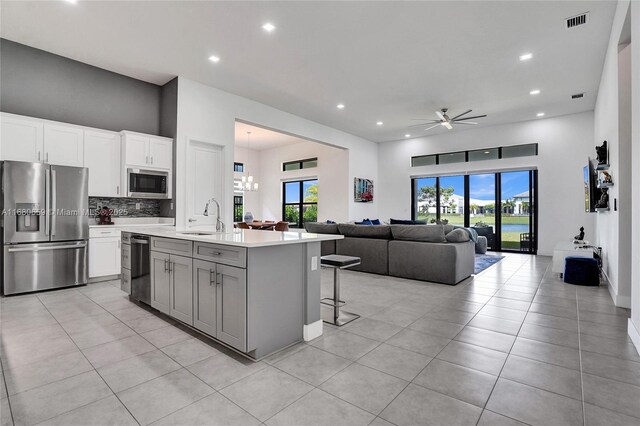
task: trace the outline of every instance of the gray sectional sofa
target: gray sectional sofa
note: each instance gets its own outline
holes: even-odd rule
[[[474,272],[475,254],[475,245],[464,231],[450,233],[454,228],[447,225],[379,225],[329,224],[315,223],[305,223],[306,232],[325,234],[340,234],[345,236],[342,240],[322,242],[322,255],[333,254],[356,256],[361,258],[361,264],[350,269],[359,271],[454,285],[468,277]]]

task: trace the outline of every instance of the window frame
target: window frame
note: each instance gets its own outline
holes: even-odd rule
[[[234,162],[234,172],[240,173],[244,173],[244,163],[240,162]]]
[[[282,164],[282,171],[285,172],[293,171],[298,170],[309,169],[314,168],[318,166],[318,160],[317,156],[312,158],[308,158],[299,160],[284,162]],[[311,166],[305,167],[305,163],[309,163],[310,162],[314,162],[317,164],[313,166]],[[294,169],[287,169],[287,166],[292,165],[296,165],[297,163],[298,167]]]
[[[290,222],[290,227],[295,228],[304,228],[304,207],[307,206],[318,205],[318,201],[314,202],[304,202],[304,182],[314,182],[318,185],[318,178],[309,178],[307,179],[292,180],[282,181],[282,220],[285,221],[286,215],[286,206],[294,206],[298,207],[298,221],[294,224]],[[287,203],[286,198],[287,192],[286,188],[287,184],[291,184],[297,182],[299,194],[298,202],[292,203]]]
[[[244,195],[235,195],[234,193],[233,206],[234,222],[242,222],[244,219]],[[240,215],[239,217],[236,215],[238,206],[239,208],[240,206]],[[239,198],[239,203],[238,201]]]

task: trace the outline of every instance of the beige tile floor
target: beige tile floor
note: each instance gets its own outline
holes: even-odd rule
[[[423,424],[466,425],[538,424],[551,425],[640,425],[640,357],[626,334],[628,311],[614,306],[605,287],[591,288],[566,285],[550,272],[550,258],[509,253],[505,259],[475,277],[454,287],[347,271],[343,274],[342,293],[350,309],[363,317],[342,329],[326,326],[324,335],[312,342],[301,343],[255,364],[169,320],[132,304],[114,281],[77,288],[1,299],[0,379],[1,425],[134,425],[138,424],[181,425],[339,425],[412,425]],[[332,295],[329,271],[323,271],[323,297]]]

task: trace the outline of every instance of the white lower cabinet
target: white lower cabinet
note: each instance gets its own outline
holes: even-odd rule
[[[105,237],[91,237],[89,240],[89,278],[95,278],[105,276],[119,275],[121,272],[121,241],[120,236],[109,236]]]

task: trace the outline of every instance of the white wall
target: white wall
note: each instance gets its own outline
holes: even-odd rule
[[[631,2],[631,34],[632,40],[631,44],[632,92],[632,204],[632,246],[632,263],[631,316],[629,323],[629,333],[638,351],[640,352],[640,208],[640,87],[640,2]]]
[[[349,187],[343,184],[348,180],[348,151],[315,143],[303,142],[282,147],[261,151],[261,184],[265,190],[261,192],[262,216],[268,219],[280,219],[282,215],[282,182],[287,181],[314,178],[318,178],[318,221],[324,221],[330,219],[336,221],[349,221],[348,211],[349,199]],[[301,159],[318,157],[318,167],[309,169],[282,172],[282,163]]]
[[[223,206],[225,223],[232,223],[233,171],[235,119],[239,119],[265,127],[296,135],[349,150],[348,171],[348,179],[341,183],[341,191],[348,193],[344,188],[351,188],[354,177],[368,178],[378,182],[377,165],[378,161],[376,144],[361,138],[245,98],[241,97],[180,77],[178,83],[178,116],[176,144],[176,226],[181,227],[186,226],[185,206],[186,202],[186,149],[188,140],[193,139],[223,146],[228,170],[225,170],[225,194]],[[354,203],[352,199],[347,199],[347,218],[376,217],[378,203]]]
[[[378,154],[380,160],[379,171],[378,199],[382,201],[379,207],[380,217],[385,220],[391,218],[411,218],[411,176],[440,175],[527,168],[537,168],[539,172],[539,254],[551,255],[556,242],[569,240],[579,232],[579,227],[584,225],[588,240],[594,237],[593,215],[584,212],[583,168],[586,164],[588,156],[595,157],[593,139],[593,112],[577,114],[505,125],[453,132],[428,137],[397,141],[380,144]],[[410,160],[412,156],[521,144],[539,143],[539,156],[433,166],[411,167]]]
[[[594,114],[594,144],[600,145],[604,140],[608,141],[610,170],[615,185],[609,191],[611,211],[598,214],[596,218],[596,243],[603,248],[603,270],[608,279],[613,300],[619,306],[630,307],[631,283],[631,261],[630,257],[631,241],[629,230],[631,226],[631,154],[630,113],[628,109],[630,105],[630,48],[619,51],[620,39],[628,9],[629,2],[618,3],[603,69]],[[618,199],[618,211],[613,211],[614,199]]]

